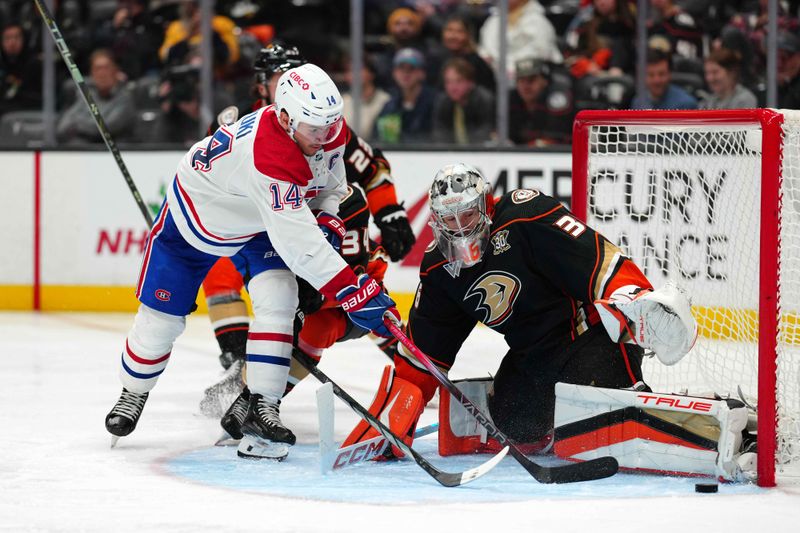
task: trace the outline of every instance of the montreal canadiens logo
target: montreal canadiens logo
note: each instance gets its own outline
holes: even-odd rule
[[[539,191],[530,189],[518,189],[513,191],[511,197],[512,202],[516,204],[520,204],[528,201],[536,197],[540,194]]]
[[[155,291],[155,296],[158,300],[163,301],[169,301],[171,297],[171,293],[170,292],[163,289],[159,289]]]

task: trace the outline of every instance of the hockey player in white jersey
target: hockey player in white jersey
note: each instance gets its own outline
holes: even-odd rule
[[[293,341],[293,321],[298,302],[295,274],[309,282],[328,299],[338,301],[354,323],[381,336],[390,336],[381,320],[386,310],[397,314],[394,303],[376,281],[365,275],[357,277],[335,249],[344,235],[344,226],[335,214],[347,187],[342,157],[345,141],[341,96],[332,81],[318,66],[307,64],[287,71],[280,79],[274,105],[259,109],[194,145],[183,158],[146,244],[136,292],[141,304],[122,353],[120,375],[124,391],[106,419],[106,429],[116,437],[129,435],[135,428],[150,391],[168,363],[174,341],[184,329],[186,316],[193,310],[197,292],[208,270],[220,256],[230,256],[249,277],[248,288],[255,316],[248,333],[246,365],[251,401],[242,430],[245,436],[239,448],[239,456],[283,459],[296,438],[280,421],[279,405],[287,380]]]

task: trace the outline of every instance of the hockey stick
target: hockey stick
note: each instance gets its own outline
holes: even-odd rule
[[[120,152],[108,129],[99,109],[90,93],[83,77],[73,60],[70,51],[51,13],[42,0],[34,0],[45,24],[48,28],[70,73],[72,78],[78,87],[89,110],[106,145],[112,154],[135,200],[147,223],[148,227],[152,227],[153,220],[123,160]]]
[[[393,320],[394,316],[388,313],[384,317],[384,323],[390,331],[415,357],[487,431],[488,435],[509,448],[509,454],[515,459],[538,481],[542,483],[564,483],[602,479],[613,475],[618,471],[619,467],[617,460],[612,457],[603,457],[583,462],[551,467],[540,465],[530,460],[505,434],[495,427],[488,417],[432,363],[430,359],[407,337]]]
[[[364,441],[358,442],[352,445],[335,450],[333,454],[323,458],[322,468],[328,471],[337,470],[343,467],[365,462],[383,455],[386,450],[389,446],[389,442],[382,436],[378,436]],[[414,432],[414,440],[418,439],[424,436],[438,431],[438,422],[419,429]]]
[[[342,389],[317,367],[316,363],[308,356],[297,349],[292,356],[322,383],[330,383],[335,394],[372,427],[382,435],[392,444],[396,446],[409,456],[427,473],[443,486],[450,487],[459,486],[475,480],[485,474],[500,462],[509,450],[508,446],[489,460],[475,468],[462,472],[453,473],[439,470],[389,430],[385,425],[372,415],[354,399]]]

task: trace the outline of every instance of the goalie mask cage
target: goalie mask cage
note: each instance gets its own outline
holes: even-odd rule
[[[701,332],[695,347],[676,365],[668,367],[647,356],[643,364],[644,380],[657,392],[717,393],[745,399],[758,410],[758,484],[772,487],[777,480],[798,483],[800,471],[800,111],[755,109],[714,111],[584,111],[576,117],[573,136],[573,212],[618,245],[641,267],[656,288],[671,280],[687,291]]]

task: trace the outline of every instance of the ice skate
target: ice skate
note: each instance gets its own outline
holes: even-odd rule
[[[239,362],[243,362],[243,353],[241,356],[230,351],[226,351],[219,354],[219,359],[220,363],[225,370],[227,370],[235,363]]]
[[[295,435],[281,423],[279,412],[279,402],[273,403],[267,400],[261,394],[251,394],[247,414],[241,426],[243,436],[237,451],[238,457],[257,459],[266,458],[281,461],[288,455],[289,448],[297,441]]]
[[[105,422],[106,429],[112,434],[112,442],[111,447],[114,447],[119,437],[127,436],[135,429],[145,403],[150,393],[135,393],[123,388],[121,396],[115,405],[106,417]]]
[[[226,413],[226,409],[231,405],[242,391],[244,384],[242,377],[242,371],[245,365],[244,360],[236,359],[232,363],[227,369],[219,381],[206,389],[200,403],[200,410],[203,415],[213,418],[220,418]]]
[[[226,445],[230,440],[239,441],[243,436],[241,427],[247,414],[251,395],[249,390],[246,386],[239,395],[228,408],[220,420],[220,424],[224,431],[222,437],[217,441],[216,446]]]

